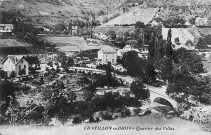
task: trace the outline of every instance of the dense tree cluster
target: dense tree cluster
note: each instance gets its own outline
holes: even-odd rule
[[[17,39],[24,41],[28,43],[30,43],[41,48],[47,48],[51,47],[53,50],[54,45],[51,44],[47,42],[45,42],[41,39],[38,38],[37,35],[44,30],[36,27],[31,19],[24,16],[21,12],[17,11],[17,12],[13,10],[8,10],[10,11],[3,11],[2,13],[2,17],[4,22],[2,23],[9,24],[13,24],[14,26],[13,32],[15,36],[15,38],[19,38]]]
[[[149,98],[150,96],[149,90],[147,89],[146,88],[143,83],[142,81],[137,79],[138,80],[133,81],[133,82],[130,87],[131,92],[134,94],[136,99],[138,100],[142,99],[140,100],[145,100]]]
[[[8,105],[9,107],[10,102],[14,102],[15,100],[15,93],[14,95],[16,88],[17,90],[17,86],[15,86],[15,84],[7,80],[1,81],[0,79],[0,113],[1,115],[5,115],[5,113],[7,109]]]
[[[127,68],[127,73],[133,77],[143,77],[145,72],[145,70],[146,60],[143,59],[139,57],[137,52],[135,51],[130,51],[125,53],[124,53],[122,58],[118,59],[118,61],[117,62],[122,65],[126,70]]]
[[[185,19],[177,16],[176,17],[168,19],[163,21],[163,25],[166,27],[170,27],[171,28],[176,27],[177,28],[181,27],[185,27],[185,22],[187,21],[183,20]]]
[[[209,47],[206,45],[210,45],[211,43],[211,35],[209,35],[211,34],[207,35],[204,37],[200,37],[198,40],[198,42],[196,46],[197,49],[206,49]]]

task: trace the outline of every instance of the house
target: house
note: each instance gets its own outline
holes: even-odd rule
[[[117,52],[117,56],[120,57],[122,57],[124,53],[131,51],[136,51],[139,55],[140,51],[137,49],[133,48],[129,45],[126,45],[123,49],[119,49]]]
[[[148,57],[148,53],[150,53],[148,51],[149,45],[144,45],[140,48],[140,52],[139,57],[146,58]]]
[[[110,37],[102,33],[98,32],[99,33],[94,33],[93,35],[98,38],[104,40],[108,40],[109,38]]]
[[[109,46],[105,46],[100,50],[98,52],[98,60],[97,64],[100,65],[100,64],[105,65],[103,64],[108,64],[108,62],[111,62],[111,64],[115,64],[117,59],[117,51],[113,48]]]
[[[0,24],[0,33],[12,33],[13,29],[13,25],[11,24]]]
[[[2,62],[3,68],[4,71],[8,73],[7,74],[9,77],[13,71],[14,71],[17,77],[23,76],[25,75],[29,75],[29,64],[23,55],[8,55],[6,59]]]
[[[137,52],[139,57],[142,58],[147,58],[148,54],[148,46],[150,45],[144,45],[139,49],[132,48],[130,45],[126,45],[123,49],[119,49],[117,52],[117,56],[120,57],[122,57],[124,53],[131,51],[133,51]]]

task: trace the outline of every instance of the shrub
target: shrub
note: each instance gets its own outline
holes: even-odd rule
[[[72,123],[77,124],[81,123],[82,121],[82,120],[81,116],[75,116],[73,119]]]
[[[201,102],[207,104],[211,104],[211,94],[206,93],[202,93],[201,97],[200,101],[201,99]]]
[[[107,23],[109,21],[108,17],[104,17],[102,21],[102,23]]]
[[[103,119],[106,120],[112,120],[113,118],[112,117],[112,113],[111,112],[107,110],[107,111],[104,112],[102,116]]]
[[[124,117],[130,116],[130,110],[126,108],[122,108],[121,112],[121,116]]]

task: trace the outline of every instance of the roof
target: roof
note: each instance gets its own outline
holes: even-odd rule
[[[18,64],[21,59],[26,57],[22,56],[24,55],[8,55],[6,59],[1,63],[4,64],[4,62],[8,59],[10,59],[13,63],[14,65]]]
[[[125,53],[130,51],[134,51],[138,53],[139,53],[141,52],[137,49],[119,49],[120,54],[121,53]]]
[[[13,24],[0,24],[0,26],[14,27],[13,26]]]
[[[117,52],[115,49],[110,46],[103,46],[103,47],[100,51],[108,53],[113,53]]]

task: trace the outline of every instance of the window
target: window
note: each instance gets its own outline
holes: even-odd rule
[[[114,63],[114,59],[112,59],[112,63]]]
[[[24,69],[26,69],[26,65],[24,65]]]
[[[106,63],[108,63],[108,59],[106,59]]]
[[[23,63],[23,60],[21,60],[21,63]]]
[[[21,70],[21,66],[19,66],[19,72]]]

